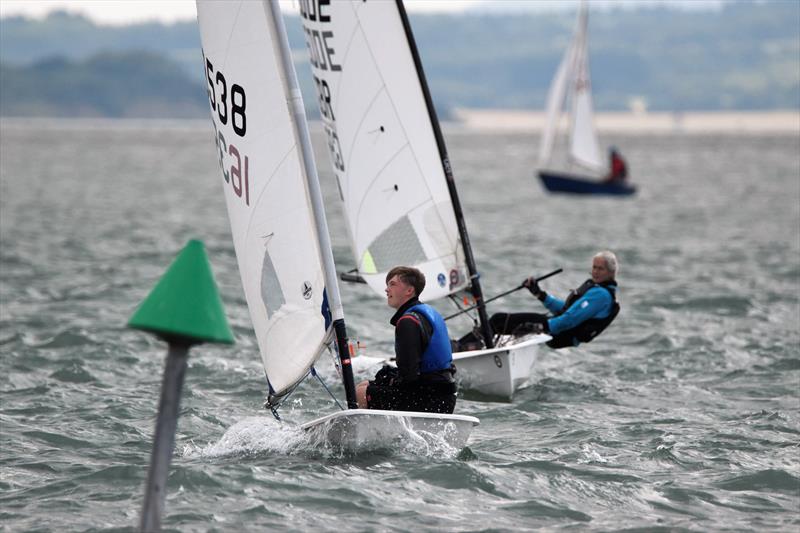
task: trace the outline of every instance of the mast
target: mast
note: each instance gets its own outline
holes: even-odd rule
[[[582,2],[580,8],[574,40],[574,49],[572,78],[569,82],[571,98],[571,124],[569,142],[569,154],[570,160],[585,168],[597,171],[602,171],[604,166],[600,153],[596,131],[594,125],[594,115],[592,99],[591,80],[589,68],[587,25],[588,13],[586,3]]]
[[[326,286],[341,365],[342,376],[348,407],[352,409],[357,408],[354,380],[349,351],[346,328],[337,279],[329,232],[307,124],[302,96],[292,61],[291,54],[278,0],[262,0],[267,14],[274,27],[282,68],[281,77],[286,89],[287,101],[294,120],[292,121],[302,156],[303,167],[312,207],[325,274]]]
[[[408,18],[402,0],[396,0],[396,2],[421,86],[437,145],[445,176],[448,189],[453,207],[459,233],[465,253],[465,259],[470,277],[471,292],[478,306],[478,312],[482,336],[487,348],[493,348],[493,336],[489,323],[476,266],[464,218],[444,140],[423,69],[421,61]]]

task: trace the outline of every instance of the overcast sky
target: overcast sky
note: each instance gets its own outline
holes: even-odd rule
[[[153,20],[170,23],[181,20],[195,20],[195,0],[0,0],[0,16],[23,15],[36,18],[41,18],[51,11],[58,9],[84,14],[97,23],[110,24],[125,24]],[[565,9],[574,10],[579,0],[404,0],[408,10],[414,12],[456,12],[482,10],[494,12],[504,10],[542,10]],[[590,8],[604,9],[609,7],[622,6],[631,9],[656,4],[666,4],[685,9],[718,7],[724,0],[590,0]],[[284,8],[292,12],[297,11],[297,0],[281,0]]]

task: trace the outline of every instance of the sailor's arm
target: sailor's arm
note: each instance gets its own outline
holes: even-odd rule
[[[607,317],[613,303],[612,297],[606,290],[599,288],[593,288],[588,291],[580,298],[565,312],[559,316],[548,319],[548,325],[550,333],[557,334],[561,332],[575,327],[589,319]]]
[[[557,313],[561,311],[566,302],[548,293],[546,293],[545,299],[541,301],[545,307],[552,313]]]
[[[417,318],[411,315],[404,315],[397,321],[395,330],[396,364],[403,382],[407,383],[416,381],[419,377],[420,366],[424,347],[423,346],[421,326]]]

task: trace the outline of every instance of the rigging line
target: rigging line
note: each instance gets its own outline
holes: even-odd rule
[[[298,381],[284,393],[277,397],[277,403],[273,404],[271,400],[271,394],[268,392],[267,398],[263,405],[264,408],[269,409],[277,420],[281,420],[277,410],[295,391],[308,375],[308,372],[303,378]],[[272,390],[271,385],[270,386],[270,390]]]
[[[453,303],[460,312],[459,314],[463,313],[467,313],[467,317],[473,320],[473,322],[476,321],[476,317],[472,314],[469,313],[470,310],[474,310],[474,307],[470,308],[465,308],[461,306],[454,294],[449,294],[448,297]]]
[[[340,410],[344,410],[344,409],[338,400],[331,391],[316,371],[312,365],[311,370],[311,374],[316,377],[331,397],[335,402],[340,409]]]

